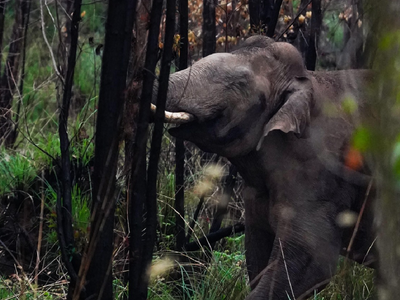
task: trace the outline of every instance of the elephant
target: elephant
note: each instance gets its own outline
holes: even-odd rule
[[[244,181],[246,263],[252,291],[247,299],[300,299],[317,289],[321,289],[335,273],[339,256],[344,253],[358,262],[374,260],[374,254],[370,249],[374,242],[374,235],[370,201],[366,201],[366,191],[371,179],[367,164],[363,162],[357,166],[346,165],[347,154],[351,151],[354,131],[358,125],[367,95],[366,83],[373,81],[373,74],[367,70],[323,71],[309,71],[305,69],[301,54],[289,43],[275,41],[263,36],[254,36],[249,38],[236,50],[230,53],[218,53],[210,55],[194,63],[190,68],[171,74],[166,103],[166,120],[179,125],[168,130],[172,136],[192,142],[204,151],[216,153],[227,158],[238,170]],[[344,228],[337,220],[349,211],[359,213],[365,202],[367,207],[359,223],[356,236],[352,238],[353,227]]]

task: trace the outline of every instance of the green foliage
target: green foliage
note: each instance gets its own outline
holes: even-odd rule
[[[347,26],[345,25],[340,23],[338,11],[332,11],[330,12],[326,12],[323,21],[324,24],[327,28],[327,36],[332,44],[336,49],[342,49],[343,46],[344,30],[343,26]]]
[[[353,115],[356,111],[358,107],[356,100],[352,97],[349,96],[345,98],[341,104],[342,106],[342,108],[346,114],[351,115]]]
[[[2,277],[0,277],[0,299],[10,299],[33,300],[46,300],[61,299],[66,296],[66,285],[62,285],[58,284],[51,285],[51,284],[44,287],[38,287],[30,283],[27,278],[24,278],[24,276],[19,277],[18,275],[15,275],[13,280]]]
[[[77,185],[75,185],[72,190],[72,212],[74,224],[74,229],[80,233],[86,233],[89,224],[90,218],[90,205],[91,201],[90,197],[90,193],[83,193]]]
[[[362,152],[364,152],[371,149],[372,136],[371,135],[371,130],[365,127],[358,127],[355,132],[353,136],[353,146],[358,150]]]
[[[236,237],[227,237],[226,239],[226,243],[225,247],[226,249],[230,249],[230,252],[233,253],[243,251],[244,247],[244,245],[245,235],[243,234]]]
[[[35,165],[30,158],[18,152],[13,153],[9,153],[4,150],[1,150],[0,155],[0,189],[1,193],[10,193],[16,190],[21,190],[23,191],[29,188],[36,176],[36,170]]]
[[[175,299],[180,298],[184,295],[189,299],[197,300],[236,299],[244,299],[249,291],[244,261],[244,253],[239,251],[231,254],[228,251],[222,252],[214,251],[213,256],[210,263],[199,270],[198,267],[180,266],[182,281],[168,281],[167,277],[159,276],[151,282],[148,295],[148,299],[152,300],[159,299]]]
[[[123,300],[128,299],[128,293],[127,286],[125,286],[124,282],[121,280],[117,278],[113,280],[114,298],[115,299],[119,299]]]
[[[82,19],[80,25],[80,34],[83,36],[92,36],[96,40],[102,40],[104,36],[105,30],[105,25],[106,5],[99,3],[94,2],[90,0],[83,0],[82,3],[82,14],[81,12]]]
[[[90,45],[85,42],[81,47],[78,56],[76,67],[75,71],[76,70],[74,78],[75,86],[79,88],[80,93],[85,97],[92,97],[98,93],[100,82],[101,56],[97,55],[95,51],[95,46]]]
[[[31,155],[34,160],[39,162],[46,166],[51,167],[54,165],[53,159],[60,157],[61,153],[59,136],[54,134],[49,133],[45,136],[41,135],[37,137],[36,142],[27,142],[26,148],[32,153]]]
[[[367,300],[376,298],[374,284],[374,270],[351,261],[347,261],[343,258],[341,258],[339,265],[337,274],[323,291],[310,298],[314,300]]]

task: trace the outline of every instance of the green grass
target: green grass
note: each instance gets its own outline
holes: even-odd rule
[[[248,292],[248,287],[243,252],[238,252],[230,254],[229,251],[224,252],[214,251],[209,263],[193,260],[193,264],[177,265],[174,270],[180,274],[181,279],[172,281],[168,276],[168,273],[159,275],[152,279],[149,288],[148,299],[153,300],[160,299],[180,299],[184,297],[195,300],[234,299],[244,299]]]
[[[55,283],[50,285],[39,287],[32,283],[32,279],[28,279],[27,277],[15,275],[14,277],[8,278],[0,277],[0,299],[9,300],[49,300],[62,299],[66,297],[67,285],[62,282]]]
[[[363,300],[376,299],[376,291],[374,285],[374,277],[375,273],[373,269],[364,266],[351,261],[347,261],[343,258],[340,258],[337,274],[331,281],[325,289],[310,299],[317,300]]]
[[[1,149],[0,156],[0,190],[2,194],[11,193],[17,190],[23,191],[29,189],[32,183],[36,176],[36,167],[30,158],[19,152],[11,153]]]

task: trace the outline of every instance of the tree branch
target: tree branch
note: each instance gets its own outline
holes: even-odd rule
[[[245,229],[245,225],[241,223],[239,223],[232,226],[226,227],[219,230],[204,237],[203,237],[196,241],[185,245],[185,247],[184,247],[186,251],[194,251],[198,250],[203,246],[208,245],[215,242],[220,240],[225,237],[229,236],[233,234],[243,232]]]

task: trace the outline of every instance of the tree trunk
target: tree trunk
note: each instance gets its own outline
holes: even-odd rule
[[[250,23],[251,29],[250,27],[250,32],[264,35],[266,34],[267,28],[271,20],[272,11],[274,10],[274,0],[249,0],[249,5]],[[280,0],[275,2],[281,2]]]
[[[364,56],[364,32],[363,17],[362,0],[352,0],[352,15],[349,19],[344,26],[344,45],[343,49],[339,55],[337,61],[337,69],[350,69],[363,68],[365,63],[363,60]]]
[[[400,245],[400,236],[399,232],[400,224],[400,194],[399,190],[400,172],[399,138],[400,130],[400,105],[398,99],[400,92],[399,80],[400,74],[398,67],[400,63],[398,34],[400,29],[400,21],[398,17],[400,13],[400,3],[396,1],[375,1],[369,0],[367,10],[371,12],[370,22],[375,25],[373,32],[378,42],[376,52],[369,49],[370,53],[377,53],[373,58],[373,65],[376,72],[372,84],[372,92],[365,107],[369,113],[364,115],[364,128],[368,130],[369,136],[368,145],[372,145],[367,149],[376,181],[377,191],[376,207],[374,211],[378,230],[377,246],[379,255],[378,286],[378,295],[380,300],[386,300],[397,299],[400,293],[400,257],[399,253]]]
[[[282,3],[282,0],[276,0],[274,6],[273,4],[273,9],[271,18],[269,20],[268,25],[267,36],[269,37],[273,37],[275,33],[275,29],[277,24]]]
[[[124,173],[128,173],[130,167],[132,166],[134,141],[137,126],[136,122],[138,118],[139,106],[139,97],[142,89],[143,73],[143,69],[145,61],[146,48],[148,28],[149,12],[151,5],[151,0],[139,1],[137,12],[137,16],[134,26],[134,34],[132,38],[132,48],[128,71],[128,77],[129,85],[126,94],[123,127],[123,137],[125,141],[125,168]],[[129,177],[126,181],[129,182]]]
[[[61,154],[61,160],[62,174],[61,178],[62,186],[62,196],[57,198],[57,230],[63,262],[67,269],[71,279],[69,295],[72,297],[77,277],[77,273],[79,269],[80,258],[77,253],[74,253],[75,246],[72,223],[72,198],[71,191],[72,187],[70,154],[68,133],[68,115],[72,93],[73,80],[76,61],[76,54],[78,46],[79,27],[81,6],[81,0],[75,0],[72,8],[74,13],[72,21],[69,22],[71,35],[70,46],[65,54],[68,58],[63,70],[64,84],[59,92],[63,93],[59,118],[59,130]]]
[[[316,66],[317,55],[318,43],[321,30],[322,22],[321,0],[312,0],[312,12],[311,25],[311,29],[307,52],[306,57],[306,66],[308,70],[314,71]]]
[[[115,194],[115,177],[117,166],[119,137],[118,132],[121,124],[128,63],[130,51],[132,31],[136,8],[136,0],[109,1],[106,27],[105,44],[102,63],[101,81],[98,108],[98,116],[96,125],[95,158],[93,178],[93,201],[89,243],[84,255],[79,273],[78,284],[74,294],[74,300],[78,297],[85,283],[85,295],[81,295],[81,298],[105,299],[109,300],[113,299],[112,268],[114,230]]]
[[[3,43],[4,27],[5,15],[6,3],[9,1],[7,0],[0,0],[0,70],[1,68],[3,57]]]
[[[215,0],[204,0],[203,5],[203,24],[202,28],[203,36],[203,52],[202,56],[205,57],[215,52],[216,48],[216,25],[215,21],[216,17],[215,10]]]
[[[185,224],[184,219],[185,215],[184,204],[184,170],[185,148],[183,140],[176,139],[175,148],[175,160],[176,164],[175,175],[175,206],[176,214],[175,212],[176,228],[176,251],[182,251],[185,241]],[[187,69],[188,63],[188,0],[179,0],[180,30],[180,40],[181,44],[179,62],[179,70]]]
[[[145,241],[143,249],[145,269],[147,275],[143,276],[144,278],[143,292],[146,292],[144,299],[147,299],[147,288],[149,281],[149,275],[148,271],[152,261],[153,254],[156,238],[157,214],[157,185],[158,165],[161,149],[161,145],[163,133],[163,127],[168,87],[172,59],[172,49],[174,40],[175,26],[175,0],[167,0],[166,22],[165,31],[165,37],[160,70],[159,83],[157,94],[157,109],[155,115],[155,121],[151,143],[151,147],[147,175],[147,192],[146,207],[147,211],[146,222],[146,232]]]
[[[129,247],[129,299],[145,299],[147,295],[147,290],[145,274],[147,265],[143,258],[143,254],[144,243],[142,235],[143,227],[143,215],[146,198],[146,148],[148,133],[150,110],[150,105],[153,95],[154,75],[158,57],[160,24],[162,13],[162,0],[153,0],[150,16],[150,23],[143,76],[143,86],[140,99],[140,107],[138,116],[137,127],[133,152],[133,157],[128,194],[129,204],[129,228],[130,232]]]
[[[17,87],[19,77],[20,55],[24,40],[23,35],[29,12],[30,4],[30,0],[17,0],[15,3],[15,18],[8,55],[1,80],[0,85],[0,145],[4,143],[6,147],[12,147],[14,140],[13,130],[15,130],[13,124],[11,107],[12,105],[13,95]],[[5,3],[0,4],[0,30],[4,25],[4,11]],[[0,35],[2,40],[2,29]]]
[[[19,100],[17,106],[15,121],[15,125],[14,129],[9,138],[10,139],[9,144],[15,146],[15,143],[18,136],[19,124],[20,113],[24,95],[24,88],[25,72],[26,56],[28,31],[28,27],[30,15],[32,1],[29,0],[27,10],[24,17],[24,22],[23,45],[21,52],[21,66],[19,88]],[[1,25],[1,19],[0,22],[0,32],[2,32]],[[0,41],[0,47],[1,49],[2,41]],[[0,52],[0,60],[1,58],[1,50]]]

